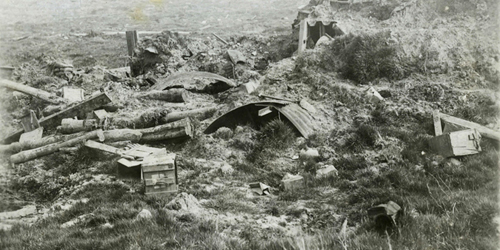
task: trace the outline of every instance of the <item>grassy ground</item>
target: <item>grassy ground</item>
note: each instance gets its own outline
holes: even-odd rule
[[[138,179],[124,177],[118,170],[117,157],[82,149],[73,155],[56,154],[15,166],[3,196],[36,204],[44,211],[60,201],[89,199],[65,210],[47,213],[55,216],[41,216],[32,226],[17,224],[9,231],[0,231],[0,249],[498,249],[498,223],[498,142],[482,138],[480,154],[446,159],[433,153],[428,144],[434,133],[431,112],[435,109],[492,127],[498,126],[498,73],[494,69],[498,38],[485,36],[496,24],[495,1],[483,1],[490,7],[485,10],[471,1],[460,3],[445,0],[427,4],[417,0],[418,11],[409,11],[386,20],[389,7],[365,7],[354,5],[335,14],[342,20],[349,20],[353,34],[341,38],[327,47],[274,63],[263,73],[269,76],[259,90],[267,94],[295,98],[305,98],[318,109],[315,118],[321,129],[307,139],[297,138],[283,123],[273,122],[258,131],[246,126],[212,135],[201,134],[206,122],[194,121],[197,132],[192,140],[171,144],[159,144],[183,157],[179,162],[180,191],[194,195],[199,202],[189,211],[173,209],[169,204],[175,195],[157,197],[144,195],[144,189]],[[201,3],[174,1],[145,1],[93,3],[86,1],[70,1],[60,6],[45,4],[38,11],[26,12],[36,23],[11,14],[22,11],[24,0],[10,11],[2,10],[11,20],[2,27],[10,37],[2,36],[2,62],[25,67],[23,79],[37,79],[45,77],[42,57],[71,59],[77,68],[100,66],[121,67],[127,64],[125,43],[123,37],[98,35],[77,38],[67,33],[127,29],[161,29],[169,23],[177,30],[199,31],[200,27],[213,25],[203,30],[207,34],[214,31],[223,35],[249,31],[256,37],[261,30],[272,28],[265,35],[281,32],[292,22],[299,1],[244,1],[208,1]],[[394,228],[382,228],[368,217],[367,208],[393,200],[402,207]],[[223,110],[256,97],[230,92],[205,99],[224,104]],[[304,177],[304,189],[285,192],[278,186],[285,173],[300,174]],[[366,100],[365,91],[370,85],[387,95],[385,105],[376,105]],[[263,182],[271,187],[271,196],[256,196],[247,189],[250,182]],[[305,162],[292,159],[307,147],[319,149],[320,158]],[[338,175],[316,177],[316,171],[323,164],[337,167]],[[151,218],[136,218],[143,208],[151,211]],[[476,37],[453,36],[441,30],[449,30],[458,34],[473,33]],[[33,34],[30,38],[12,42],[11,36]],[[13,210],[22,205],[1,204],[0,210]],[[65,228],[60,226],[81,217],[76,225]],[[218,21],[217,17],[232,19],[231,23]],[[115,87],[126,94],[132,89]],[[157,108],[172,108],[165,104],[158,104]],[[431,39],[421,39],[420,34],[427,34]],[[222,168],[229,163],[233,171]],[[8,103],[15,99],[9,97],[2,102]],[[5,104],[14,112],[18,108]],[[410,26],[415,32],[404,31]]]

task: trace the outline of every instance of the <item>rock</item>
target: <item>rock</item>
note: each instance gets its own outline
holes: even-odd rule
[[[106,229],[112,229],[114,226],[113,225],[109,223],[104,223],[106,224],[101,225],[101,228]]]
[[[326,36],[322,36],[321,39],[320,37],[316,43],[315,48],[318,48],[322,46],[326,46],[330,44],[332,41],[331,39]]]
[[[293,175],[289,173],[287,173],[281,181],[281,182],[283,186],[284,190],[289,191],[296,190],[302,188],[303,188],[303,177],[299,175]]]
[[[310,159],[316,160],[320,155],[319,156],[319,152],[317,149],[309,148],[306,150],[302,149],[300,152],[299,157],[301,160],[302,161],[304,162]]]
[[[375,104],[379,104],[384,102],[385,101],[383,97],[380,94],[380,93],[376,91],[373,87],[370,87],[366,92],[366,98],[371,102]]]
[[[244,55],[240,52],[236,50],[228,50],[227,52],[229,57],[233,64],[235,64],[240,63],[238,62],[245,63],[246,61],[246,59]]]
[[[380,95],[384,98],[388,98],[392,97],[392,95],[389,89],[382,89],[378,91]]]
[[[448,158],[448,163],[452,165],[453,166],[457,167],[461,165],[461,162],[458,160],[454,158],[450,158],[449,160]]]
[[[214,133],[214,137],[222,139],[227,140],[233,137],[233,131],[229,128],[225,127],[221,127]]]
[[[152,217],[152,215],[150,211],[146,209],[142,209],[142,210],[136,217],[136,219],[151,219]]]
[[[259,81],[254,79],[250,79],[247,83],[240,85],[240,91],[244,92],[248,94],[250,94],[256,91],[256,89],[260,86],[260,82]]]
[[[316,172],[316,176],[317,178],[322,177],[333,175],[337,176],[338,174],[338,170],[332,165],[325,165],[324,167],[317,170]]]
[[[224,162],[220,169],[223,175],[230,175],[234,172],[234,168],[229,164],[225,162]]]
[[[202,211],[203,210],[199,202],[193,195],[184,192],[179,194],[173,199],[173,200],[166,205],[166,208],[172,210],[182,211],[194,213],[198,213]]]

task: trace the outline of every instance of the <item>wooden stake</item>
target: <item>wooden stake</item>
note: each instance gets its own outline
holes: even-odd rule
[[[223,39],[214,33],[211,34],[214,35],[218,40],[222,42],[226,45],[228,45],[230,44]]]
[[[136,30],[132,31],[126,31],[126,38],[127,42],[128,54],[130,57],[134,56],[134,51],[139,40],[139,38],[138,34]]]
[[[434,125],[435,135],[436,136],[442,135],[442,128],[440,114],[438,110],[434,110],[433,113],[433,121]]]

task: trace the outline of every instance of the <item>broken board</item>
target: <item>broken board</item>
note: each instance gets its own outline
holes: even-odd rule
[[[444,134],[430,139],[429,144],[434,153],[441,155],[445,157],[461,156],[475,154],[481,152],[480,142],[481,136],[477,130],[473,129],[469,129],[460,131],[452,132],[448,134]]]
[[[19,143],[25,143],[38,141],[42,139],[43,135],[43,127],[40,127],[36,129],[29,132],[23,133],[20,137]]]
[[[475,129],[484,137],[500,141],[500,132],[486,127],[476,123],[472,122],[459,118],[449,115],[437,112],[437,115],[439,115],[441,121],[445,124],[445,129],[449,131],[449,130],[454,129],[454,130],[459,128],[464,129]]]
[[[111,102],[110,97],[105,93],[100,93],[93,96],[88,99],[74,105],[69,106],[61,111],[51,115],[43,118],[39,120],[39,125],[43,127],[48,130],[56,127],[61,123],[62,119],[66,118],[75,117],[85,117],[87,113],[104,105]],[[2,143],[11,143],[19,140],[21,135],[24,131],[24,129],[21,129],[13,133],[2,139]]]
[[[63,98],[67,99],[70,103],[83,101],[84,99],[84,93],[83,89],[77,88],[76,90],[75,88],[63,87],[62,90],[63,94]]]

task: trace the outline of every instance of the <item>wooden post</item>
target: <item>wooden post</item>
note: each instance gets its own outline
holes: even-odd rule
[[[298,53],[302,53],[306,48],[307,46],[308,32],[308,28],[307,19],[303,19],[300,23],[299,34],[299,40],[298,49]]]
[[[134,56],[134,50],[139,40],[138,34],[136,30],[132,31],[126,31],[126,38],[127,42],[128,54],[130,57]]]
[[[442,128],[440,114],[438,110],[434,110],[433,113],[433,120],[435,132],[435,136],[443,135],[442,134]]]

